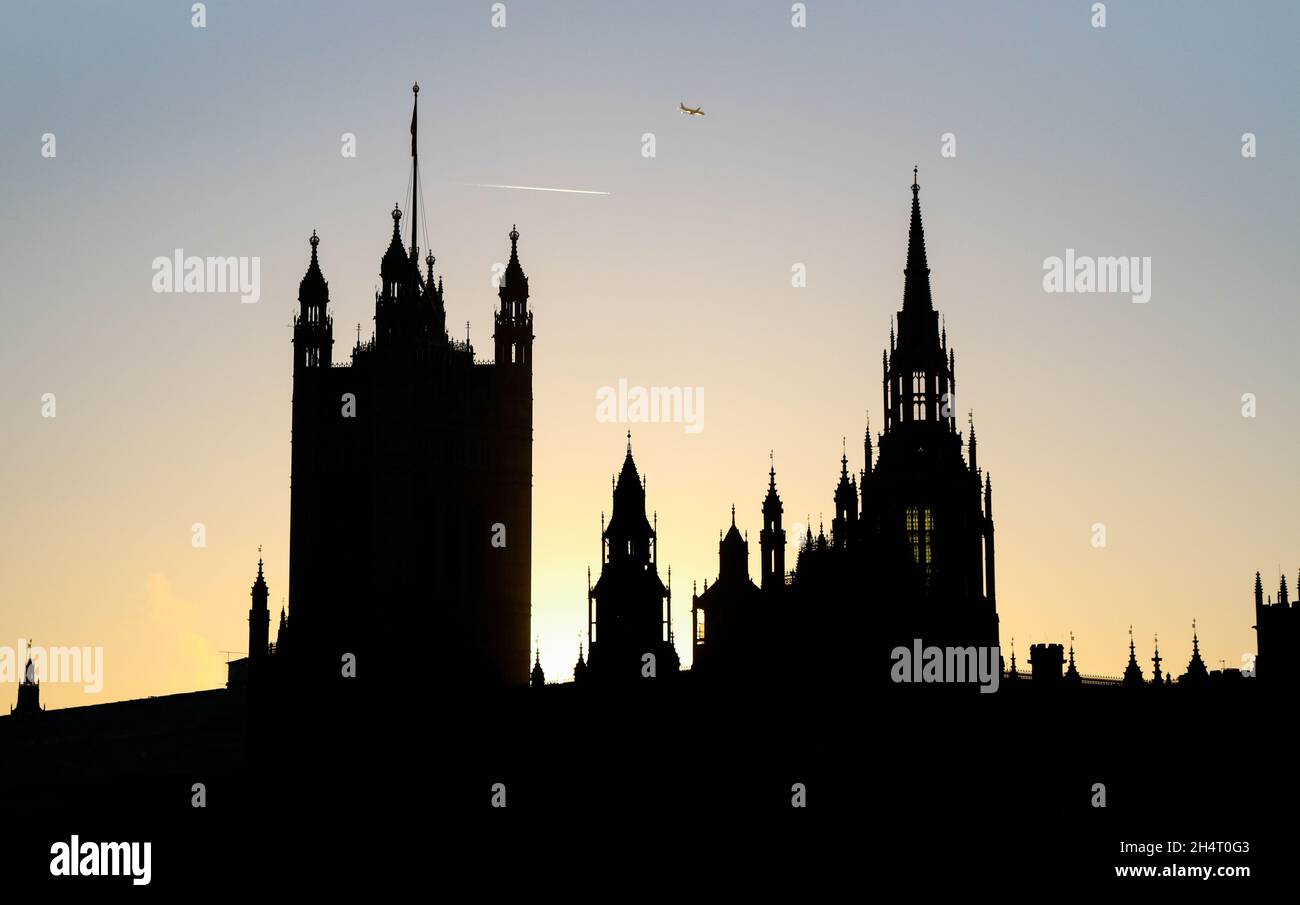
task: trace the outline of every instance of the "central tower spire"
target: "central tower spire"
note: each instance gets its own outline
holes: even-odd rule
[[[914,179],[911,187],[913,195],[909,233],[909,241],[905,274],[904,300],[903,307],[904,311],[915,310],[933,310],[929,280],[930,271],[928,267],[919,198],[919,185],[917,179],[917,168],[914,166]]]
[[[917,171],[914,167],[913,193],[902,309],[897,314],[898,331],[885,360],[886,434],[901,426],[922,423],[950,434],[955,433],[954,418],[951,403],[954,380],[949,357],[940,339],[939,316],[932,303],[924,235],[920,210]]]
[[[920,208],[918,170],[914,167],[902,307],[896,314],[896,327],[883,361],[884,428],[874,450],[869,435],[864,443],[860,512],[853,512],[853,486],[842,456],[841,485],[836,494],[837,514],[850,551],[860,539],[888,566],[890,599],[895,602],[891,642],[907,644],[919,637],[938,644],[997,646],[999,633],[995,594],[991,485],[975,467],[973,452],[969,463],[963,453],[963,438],[957,430],[953,364],[931,296],[928,260]]]

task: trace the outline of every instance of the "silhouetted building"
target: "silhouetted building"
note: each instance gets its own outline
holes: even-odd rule
[[[1040,643],[1030,645],[1030,657],[1031,675],[1034,683],[1052,684],[1061,682],[1063,678],[1062,670],[1064,649],[1061,644],[1051,643]]]
[[[890,611],[895,617],[891,634],[900,644],[915,638],[942,645],[998,646],[991,482],[978,468],[973,421],[970,430],[967,462],[962,453],[962,438],[955,425],[955,357],[932,303],[918,185],[914,174],[912,207],[902,309],[897,316],[898,332],[882,362],[885,428],[878,440],[879,460],[871,465],[869,443],[862,479],[862,513],[857,535],[894,560],[902,559],[901,567],[888,569],[902,586]],[[852,520],[851,510],[840,515]]]
[[[585,660],[583,647],[580,642],[579,649],[579,656],[574,671],[574,679],[575,683],[582,683],[586,681],[587,675],[587,665]]]
[[[535,659],[530,676],[530,687],[535,688],[540,688],[545,686],[545,676],[540,663],[540,648],[538,647],[535,653]]]
[[[834,627],[815,644],[792,652],[793,673],[840,680],[859,675],[864,657],[887,675],[890,649],[922,639],[926,645],[997,647],[999,634],[996,607],[991,480],[978,468],[973,425],[966,458],[954,415],[955,358],[933,305],[915,170],[902,308],[883,359],[884,429],[873,446],[869,425],[864,441],[864,466],[857,475],[850,472],[846,448],[842,452],[829,539],[822,524],[815,538],[809,523],[792,573],[786,574],[781,502],[771,467],[760,536],[762,593],[766,608],[769,643],[779,643],[793,618]],[[706,664],[713,655],[716,617],[704,606],[703,644],[696,638],[696,652]],[[737,609],[761,609],[731,593]],[[709,600],[717,585],[700,598]]]
[[[1208,680],[1208,670],[1202,659],[1199,649],[1199,640],[1197,635],[1195,619],[1193,621],[1193,652],[1186,671],[1178,680],[1180,685],[1194,685],[1203,683]]]
[[[1254,590],[1255,626],[1257,637],[1257,653],[1254,665],[1254,676],[1271,683],[1288,684],[1300,683],[1300,657],[1296,654],[1300,646],[1300,601],[1290,602],[1285,576],[1280,578],[1277,602],[1265,601],[1260,575],[1257,571]]]
[[[261,677],[267,674],[271,649],[269,642],[269,626],[270,616],[267,603],[269,591],[263,572],[263,561],[259,555],[257,574],[250,591],[251,603],[248,619],[249,629],[248,651],[247,656],[227,662],[227,687],[247,683],[253,675]],[[283,633],[285,617],[282,609],[280,628]]]
[[[499,307],[494,318],[495,361],[477,361],[473,345],[448,336],[442,279],[434,276],[432,253],[421,274],[417,222],[421,201],[413,115],[409,246],[403,246],[401,209],[393,208],[391,240],[382,258],[371,339],[358,338],[345,362],[335,361],[329,288],[319,264],[317,236],[311,237],[311,260],[299,290],[300,309],[294,324],[291,521],[288,614],[277,643],[276,657],[291,661],[295,675],[337,675],[341,654],[352,653],[375,668],[396,669],[395,659],[378,655],[395,628],[438,647],[437,658],[420,658],[414,669],[439,671],[463,686],[525,685],[529,679],[530,618],[533,313],[528,310],[529,286],[518,256],[519,231],[510,230],[510,258],[499,287]]]
[[[652,671],[659,678],[679,671],[679,661],[673,643],[671,624],[671,589],[662,582],[657,571],[657,534],[646,515],[645,487],[633,461],[629,431],[625,460],[613,490],[613,501],[608,525],[602,525],[602,570],[594,587],[588,587],[588,677],[601,682],[635,680]]]
[[[1066,684],[1076,688],[1082,684],[1082,679],[1076,667],[1074,647],[1073,643],[1074,639],[1073,633],[1071,631],[1068,666],[1063,679]]]
[[[17,716],[37,714],[43,711],[39,701],[39,684],[33,662],[29,654],[24,670],[23,677],[18,687],[16,705],[11,708],[10,713]]]
[[[763,592],[750,580],[748,569],[748,543],[735,525],[735,508],[733,504],[731,525],[719,543],[719,569],[717,580],[710,586],[706,581],[703,593],[692,595],[693,669],[707,675],[718,673],[738,678],[753,679],[758,670],[759,658],[765,656],[764,631],[768,628],[769,608],[764,605]],[[768,496],[769,501],[775,499],[774,484]],[[781,531],[778,527],[764,530]]]
[[[763,517],[763,527],[760,532],[760,548],[761,558],[760,573],[762,590],[770,595],[784,593],[786,576],[785,561],[786,534],[782,523],[783,507],[776,488],[774,464],[770,464],[769,488],[762,507]]]
[[[248,655],[254,670],[268,654],[270,616],[268,606],[268,589],[263,573],[263,561],[259,555],[257,576],[251,590],[251,605],[249,613],[249,640]]]
[[[1164,659],[1159,653],[1157,637],[1152,657],[1153,671],[1152,680],[1145,679],[1136,656],[1136,649],[1130,626],[1129,658],[1122,677],[1112,677],[1080,674],[1076,662],[1072,632],[1065,675],[1061,674],[1061,644],[1036,644],[1031,646],[1031,674],[1029,678],[1036,687],[1049,687],[1058,683],[1073,687],[1101,687],[1139,689],[1149,688],[1196,687],[1204,686],[1213,679],[1219,685],[1225,677],[1237,674],[1230,681],[1241,677],[1240,670],[1208,672],[1199,648],[1199,637],[1193,620],[1192,653],[1186,672],[1175,680],[1173,671],[1161,669]],[[1013,646],[1012,672],[1015,662]]]
[[[1132,628],[1130,625],[1130,644],[1129,659],[1123,677],[1123,684],[1127,687],[1141,687],[1145,682],[1142,672],[1136,658],[1135,651],[1135,647],[1132,635]]]

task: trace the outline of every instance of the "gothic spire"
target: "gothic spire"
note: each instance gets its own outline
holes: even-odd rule
[[[873,447],[871,437],[870,420],[868,412],[864,437],[864,452],[863,483],[865,486],[866,476],[873,470]]]
[[[1208,670],[1200,654],[1196,620],[1193,619],[1193,653],[1184,678],[1180,679],[1180,683],[1185,680],[1192,681],[1208,679]]]
[[[1132,627],[1131,624],[1129,629],[1130,641],[1130,654],[1129,661],[1126,667],[1123,679],[1125,685],[1133,686],[1143,684],[1143,679],[1140,667],[1137,663],[1134,644]]]
[[[651,547],[657,532],[652,527],[646,513],[646,498],[645,485],[637,470],[633,457],[629,430],[624,463],[614,485],[612,497],[613,503],[608,524],[602,526],[602,534],[607,542],[611,560],[631,556],[644,565],[651,561]]]
[[[929,276],[919,198],[919,185],[917,179],[917,170],[914,166],[914,180],[911,187],[913,195],[905,280],[903,310],[932,310]]]
[[[381,261],[381,278],[387,288],[405,278],[411,265],[410,259],[402,247],[402,240],[400,232],[400,224],[402,213],[399,205],[395,204],[391,214],[393,222],[393,232],[389,246]]]
[[[299,302],[308,303],[328,300],[328,288],[319,264],[317,250],[320,241],[314,229],[310,238],[311,254],[309,266],[300,283]]]
[[[775,481],[774,457],[770,450],[769,485],[766,495],[763,501],[762,508],[765,522],[770,526],[779,522],[783,508],[778,493]]]
[[[528,296],[528,282],[519,260],[518,253],[518,241],[521,235],[514,224],[509,234],[511,245],[511,255],[500,285],[500,295],[504,301],[507,297],[507,290],[512,298],[526,300]]]
[[[580,682],[585,680],[587,665],[584,655],[581,633],[579,633],[579,656],[574,671],[574,678],[575,682]]]
[[[1072,682],[1078,682],[1081,678],[1077,670],[1073,645],[1074,639],[1073,632],[1070,633],[1069,664],[1065,676],[1066,680]]]
[[[977,445],[976,432],[973,420],[973,411],[968,412],[969,440],[969,467],[972,472],[978,472],[977,457]]]
[[[540,648],[538,643],[536,647],[535,661],[530,676],[530,687],[536,688],[543,687],[545,683],[545,678],[544,673],[540,664]]]
[[[260,590],[264,596],[267,590],[267,585],[264,576],[263,565],[263,560],[261,554],[261,548],[259,545],[259,556],[257,573],[253,587],[254,595]]]

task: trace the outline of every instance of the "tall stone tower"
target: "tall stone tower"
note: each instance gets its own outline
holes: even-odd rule
[[[510,230],[511,249],[495,318],[495,361],[478,360],[468,336],[461,342],[447,334],[443,279],[434,277],[434,255],[420,256],[419,214],[421,207],[416,117],[412,114],[411,194],[391,211],[391,234],[380,264],[372,336],[363,340],[360,324],[348,361],[334,362],[330,296],[313,232],[310,263],[300,286],[294,341],[289,606],[274,653],[289,667],[276,673],[319,682],[338,677],[340,657],[354,655],[357,674],[395,681],[394,688],[413,688],[445,679],[470,690],[528,683],[530,663],[533,312],[528,310],[529,286],[519,258],[519,230]],[[421,656],[392,657],[394,636],[423,648]],[[409,241],[404,243],[403,220],[409,221]]]
[[[973,422],[965,459],[955,417],[955,358],[933,304],[915,169],[902,307],[897,316],[898,331],[883,359],[884,430],[878,441],[878,457],[873,464],[870,440],[865,444],[866,466],[862,474],[862,540],[873,548],[870,557],[891,598],[885,621],[890,643],[908,643],[915,638],[939,645],[998,645],[990,480],[978,467]]]

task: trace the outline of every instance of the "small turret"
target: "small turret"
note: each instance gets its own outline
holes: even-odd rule
[[[535,652],[535,660],[530,677],[530,687],[535,688],[542,688],[545,684],[545,678],[544,673],[540,664],[540,648],[538,643]]]
[[[841,548],[847,546],[849,534],[857,519],[857,494],[856,487],[847,470],[846,438],[842,438],[841,474],[834,496],[836,511],[832,523],[832,537],[834,545]]]
[[[730,578],[737,580],[748,580],[748,543],[741,535],[735,523],[735,508],[734,503],[731,508],[731,525],[719,544],[719,580]]]
[[[587,670],[587,664],[585,660],[583,646],[580,638],[579,643],[579,656],[574,669],[574,679],[577,684],[585,681]]]
[[[385,293],[392,297],[397,296],[397,288],[405,281],[412,266],[411,260],[403,247],[400,229],[402,214],[399,204],[395,204],[391,214],[393,225],[393,232],[390,243],[381,261],[381,278],[383,282]]]
[[[533,316],[527,308],[529,296],[528,279],[521,266],[518,254],[518,241],[521,235],[513,225],[509,235],[511,243],[510,259],[502,276],[498,290],[500,306],[494,317],[495,330],[494,335],[496,364],[531,367]]]
[[[295,373],[310,368],[328,368],[331,364],[333,339],[332,334],[332,319],[328,312],[329,298],[328,286],[320,267],[317,250],[320,240],[314,229],[310,238],[311,256],[308,269],[300,282],[299,295],[299,310],[295,316],[293,328],[294,358]]]
[[[1202,682],[1208,679],[1208,670],[1200,654],[1196,620],[1194,619],[1192,624],[1193,628],[1193,652],[1186,673],[1180,678],[1179,682],[1196,683]]]
[[[1130,638],[1130,657],[1123,676],[1123,685],[1131,687],[1136,687],[1144,684],[1144,679],[1139,665],[1136,659],[1132,628],[1131,625],[1129,630]]]
[[[11,715],[18,716],[33,715],[44,711],[39,702],[39,683],[35,667],[30,652],[30,645],[28,645],[28,654],[22,680],[19,685],[16,705],[10,709]]]
[[[270,614],[267,604],[268,596],[268,589],[263,572],[263,562],[259,554],[257,575],[251,589],[251,605],[249,613],[249,643],[248,654],[250,665],[254,666],[266,656],[268,651]]]
[[[873,467],[873,447],[871,439],[870,420],[868,415],[866,424],[866,428],[864,438],[864,484],[865,482],[865,475],[871,474]]]
[[[784,585],[786,535],[782,525],[783,517],[783,508],[775,483],[774,455],[770,450],[769,487],[762,506],[763,518],[763,527],[760,532],[760,549],[762,560],[760,572],[762,590],[770,592]]]
[[[1081,684],[1081,677],[1077,670],[1075,660],[1073,643],[1075,638],[1071,631],[1070,638],[1069,657],[1068,666],[1064,678],[1067,683],[1078,685]]]

